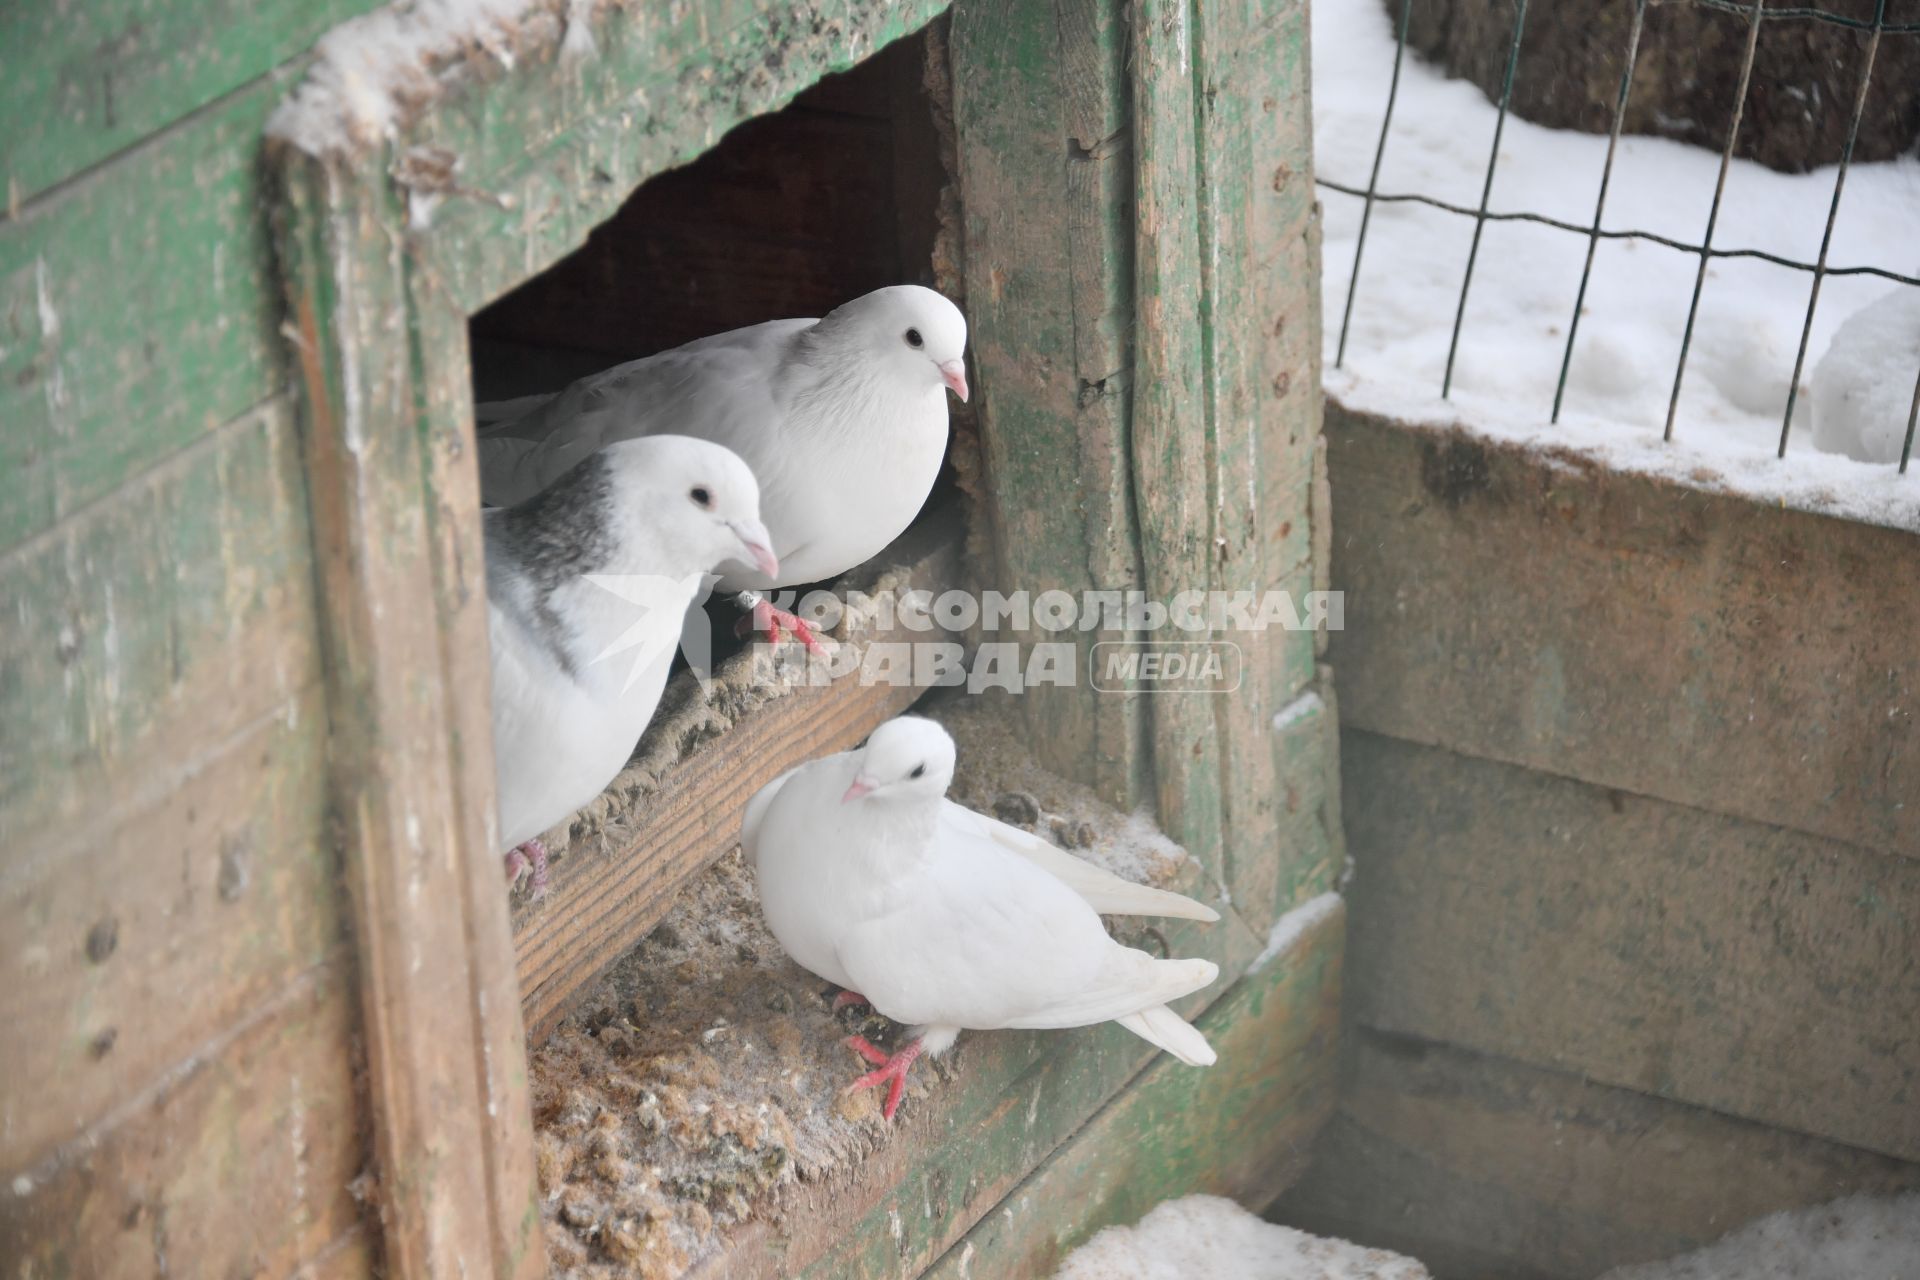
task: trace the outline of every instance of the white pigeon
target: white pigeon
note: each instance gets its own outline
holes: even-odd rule
[[[517,506],[486,511],[484,529],[492,668],[492,713],[499,829],[510,881],[530,867],[535,897],[546,888],[546,852],[537,837],[599,794],[628,761],[662,694],[686,612],[714,565],[742,555],[772,575],[779,569],[759,513],[759,487],[745,462],[724,447],[687,437],[664,435],[617,443],[580,463],[539,494]]]
[[[1166,1004],[1215,981],[1218,966],[1204,959],[1160,959],[1112,940],[1099,920],[1099,912],[1219,919],[1216,912],[1191,899],[1127,882],[1031,836],[945,800],[956,758],[952,737],[931,720],[906,715],[881,725],[859,750],[815,759],[773,781],[749,802],[743,824],[742,846],[756,864],[763,913],[772,931],[795,962],[844,990],[835,1004],[857,1001],[912,1029],[910,1041],[890,1056],[856,1035],[846,1042],[877,1068],[848,1088],[889,1084],[883,1115],[894,1117],[912,1061],[947,1050],[963,1029],[1066,1028],[1113,1020],[1189,1065],[1211,1065],[1216,1057],[1204,1037]]]
[[[832,579],[879,553],[912,523],[938,476],[947,445],[946,389],[967,400],[965,317],[949,300],[927,288],[905,285],[880,289],[846,303],[822,318],[777,320],[718,334],[578,380],[561,392],[479,406],[479,453],[484,499],[499,506],[523,501],[583,458],[619,439],[670,432],[710,440],[736,451],[761,483],[763,512],[782,571],[777,575],[736,557],[721,573],[725,588],[749,593],[742,600],[776,644],[783,628],[816,648],[806,624],[759,599],[763,590]]]
[[[1902,453],[1920,371],[1920,289],[1902,285],[1862,307],[1839,326],[1810,378],[1813,407],[1813,443],[1817,449],[1872,463],[1895,463]]]

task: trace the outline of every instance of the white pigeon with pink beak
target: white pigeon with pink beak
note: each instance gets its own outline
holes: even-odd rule
[[[657,436],[617,443],[579,464],[538,495],[514,507],[488,510],[484,520],[498,826],[497,841],[512,880],[530,868],[535,897],[546,889],[546,854],[537,837],[598,796],[627,762],[662,696],[688,608],[702,590],[706,573],[723,561],[742,557],[773,575],[780,569],[759,513],[759,487],[744,461],[724,447],[687,437]]]
[[[781,776],[750,800],[743,822],[742,847],[755,862],[763,914],[772,931],[795,962],[843,990],[835,1005],[857,1001],[911,1028],[909,1041],[889,1055],[857,1035],[846,1042],[877,1068],[848,1087],[889,1086],[882,1113],[890,1120],[899,1106],[908,1069],[919,1056],[944,1053],[963,1030],[1069,1028],[1112,1020],[1190,1065],[1210,1065],[1216,1056],[1202,1035],[1166,1003],[1211,984],[1218,967],[1206,959],[1162,959],[1118,943],[1105,931],[1099,913],[1179,916],[1216,921],[1217,912],[1191,899],[1124,880],[1028,834],[946,800],[955,765],[954,740],[937,722],[907,715],[884,724],[856,751],[822,757]]]
[[[509,506],[543,489],[571,466],[617,440],[667,433],[695,436],[730,448],[744,459],[761,483],[762,511],[782,570],[777,576],[741,559],[723,567],[722,586],[750,593],[756,621],[776,642],[783,628],[815,647],[806,625],[757,599],[759,592],[832,579],[878,554],[907,528],[926,500],[944,461],[948,436],[947,392],[967,400],[966,319],[948,299],[926,287],[903,285],[879,289],[843,304],[823,318],[776,320],[712,336],[580,379],[559,393],[479,405],[479,462],[485,502]]]

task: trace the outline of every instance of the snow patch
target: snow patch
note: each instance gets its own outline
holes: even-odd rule
[[[481,53],[510,70],[514,63],[513,46],[525,18],[550,7],[542,0],[402,0],[333,28],[315,44],[315,60],[299,88],[277,108],[268,122],[267,133],[313,155],[342,153],[375,145],[396,133],[406,111],[439,95],[439,69],[466,54]],[[567,48],[576,55],[592,50],[584,20],[591,5],[575,3],[568,10]]]
[[[1271,725],[1273,732],[1281,732],[1323,709],[1325,705],[1317,691],[1308,690],[1294,699],[1273,715]]]
[[[1266,945],[1248,966],[1247,973],[1256,973],[1291,948],[1305,933],[1338,910],[1343,900],[1339,893],[1328,891],[1290,910],[1280,917],[1271,928]]]
[[[1601,241],[1583,307],[1559,425],[1548,423],[1588,241],[1584,235],[1529,223],[1486,223],[1465,314],[1450,401],[1438,398],[1474,220],[1417,204],[1375,202],[1342,370],[1333,367],[1364,203],[1360,198],[1323,189],[1326,390],[1350,409],[1541,447],[1569,449],[1616,469],[1662,476],[1895,527],[1920,529],[1920,470],[1901,477],[1890,463],[1866,464],[1816,449],[1827,437],[1807,374],[1854,342],[1844,323],[1894,288],[1911,295],[1920,290],[1872,276],[1827,276],[1823,282],[1785,460],[1774,457],[1813,276],[1754,259],[1715,259],[1707,271],[1671,445],[1661,440],[1698,257],[1638,239]],[[1389,6],[1341,0],[1311,6],[1316,165],[1326,179],[1364,189],[1379,133],[1395,47]],[[1474,85],[1446,77],[1408,53],[1377,187],[1382,193],[1418,193],[1471,209],[1478,204],[1497,110]],[[1660,138],[1622,137],[1616,154],[1603,225],[1698,242],[1721,163],[1718,154]],[[1590,226],[1608,139],[1550,128],[1508,117],[1489,209],[1532,212]],[[1731,166],[1714,244],[1815,260],[1833,191],[1834,167],[1794,176],[1736,159]],[[1834,267],[1871,266],[1907,275],[1920,274],[1913,210],[1920,202],[1920,157],[1851,166],[1827,261]],[[1920,365],[1920,348],[1884,342],[1863,354],[1878,390],[1872,412],[1894,404],[1901,436]]]
[[[1414,1259],[1265,1222],[1233,1201],[1216,1196],[1196,1195],[1160,1203],[1134,1226],[1107,1227],[1069,1255],[1055,1274],[1055,1280],[1429,1280],[1429,1271]]]
[[[1920,1275],[1920,1192],[1888,1197],[1855,1196],[1812,1207],[1781,1212],[1754,1221],[1705,1248],[1662,1261],[1621,1267],[1608,1271],[1599,1280],[1872,1280]]]
[[[1900,380],[1886,376],[1886,370],[1920,362],[1920,289],[1900,286],[1857,311],[1841,324],[1824,356],[1814,368],[1811,380],[1814,446],[1828,453],[1841,453],[1862,462],[1896,463],[1905,445],[1904,425],[1912,408],[1915,391]]]

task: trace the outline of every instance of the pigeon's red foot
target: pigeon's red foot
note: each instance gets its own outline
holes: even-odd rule
[[[842,990],[836,994],[832,1002],[832,1011],[836,1013],[843,1008],[854,1005],[871,1008],[871,1001],[859,993],[849,990]]]
[[[777,647],[788,633],[801,642],[810,653],[824,657],[828,655],[808,623],[791,612],[777,607],[761,598],[751,606],[750,617],[742,619],[738,629],[743,634],[750,630],[762,633],[770,645]]]
[[[548,869],[548,854],[541,839],[532,839],[505,854],[505,869],[510,893],[524,873],[529,875],[528,884],[532,901],[545,897],[549,886]]]
[[[922,1053],[921,1040],[915,1039],[890,1056],[860,1035],[846,1037],[845,1043],[878,1069],[858,1078],[841,1092],[848,1093],[886,1083],[889,1089],[882,1109],[884,1119],[890,1122],[897,1111],[904,1092],[906,1074],[911,1065]]]

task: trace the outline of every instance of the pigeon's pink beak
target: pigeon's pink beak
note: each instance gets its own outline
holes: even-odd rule
[[[963,403],[969,400],[969,392],[964,363],[961,359],[953,359],[938,365],[944,382],[958,397]]]
[[[868,794],[875,789],[876,784],[863,776],[857,776],[844,794],[841,802],[845,804]]]
[[[770,579],[776,579],[779,571],[777,558],[771,548],[771,536],[763,523],[757,520],[740,520],[729,524],[755,565]]]

